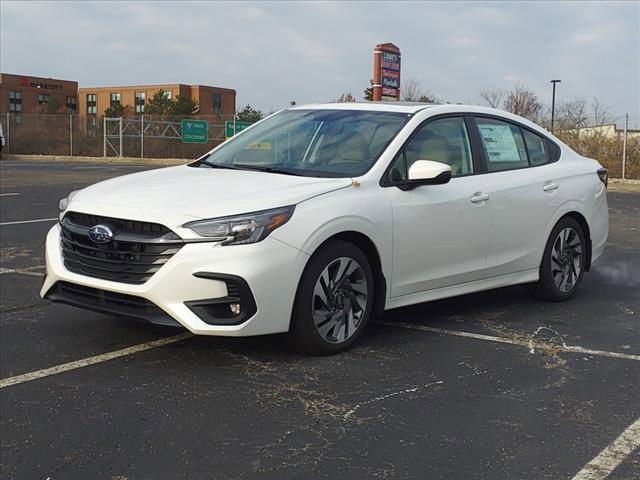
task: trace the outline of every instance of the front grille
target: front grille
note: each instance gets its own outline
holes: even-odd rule
[[[61,244],[65,267],[72,272],[96,278],[131,284],[142,284],[151,278],[183,245],[182,240],[171,230],[159,224],[96,216],[73,212],[68,212],[61,222]],[[102,244],[93,242],[88,235],[89,229],[97,224],[108,225],[114,233],[114,240]]]
[[[107,291],[61,281],[56,283],[45,297],[55,302],[64,303],[99,312],[143,319],[154,323],[166,325],[179,325],[167,313],[150,301],[141,297]]]

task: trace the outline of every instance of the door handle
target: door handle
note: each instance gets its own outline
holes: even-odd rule
[[[556,183],[554,182],[547,182],[543,187],[543,191],[548,192],[557,190],[559,187],[560,186]]]
[[[478,192],[471,197],[471,202],[474,203],[480,203],[486,201],[490,199],[490,195],[485,193],[479,192]]]

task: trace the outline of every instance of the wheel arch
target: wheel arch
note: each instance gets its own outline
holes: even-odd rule
[[[352,244],[360,249],[366,256],[369,262],[373,272],[375,285],[374,286],[374,307],[373,316],[381,315],[384,311],[386,302],[387,286],[387,282],[383,271],[381,257],[378,249],[376,245],[370,237],[358,231],[349,230],[336,233],[325,239],[310,255],[309,259],[319,250],[331,242],[338,240],[344,241]]]
[[[584,270],[589,271],[591,266],[592,246],[591,234],[589,225],[586,219],[583,214],[577,211],[570,211],[562,216],[561,218],[556,221],[556,224],[564,218],[568,217],[574,219],[580,226],[583,230],[586,240],[586,253],[585,266]]]

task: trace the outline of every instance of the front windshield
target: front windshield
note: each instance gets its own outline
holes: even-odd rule
[[[373,165],[388,144],[408,120],[410,114],[405,113],[355,110],[328,110],[289,110],[278,113],[227,142],[215,152],[202,158],[200,162],[213,166],[261,170],[307,176],[349,177],[362,175]]]

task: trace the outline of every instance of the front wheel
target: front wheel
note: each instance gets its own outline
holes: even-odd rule
[[[306,353],[317,355],[327,355],[337,353],[348,348],[357,341],[370,317],[373,307],[374,279],[370,264],[365,254],[353,244],[342,241],[331,241],[312,256],[301,278],[294,305],[290,336],[290,341],[295,348]]]
[[[575,292],[581,283],[584,271],[586,256],[586,246],[585,235],[582,228],[578,222],[572,218],[566,217],[558,222],[552,231],[547,242],[540,268],[539,280],[535,287],[535,293],[542,299],[550,301],[563,301],[569,299]]]

